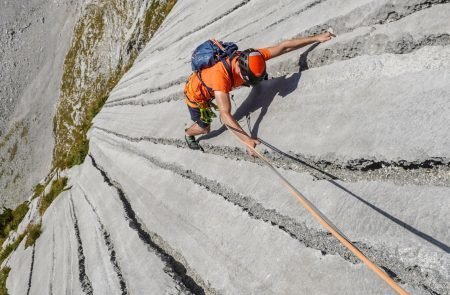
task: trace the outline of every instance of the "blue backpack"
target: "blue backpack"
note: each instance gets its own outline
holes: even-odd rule
[[[235,43],[229,42],[222,42],[215,39],[211,40],[208,40],[197,47],[192,54],[191,63],[192,70],[195,72],[212,66],[216,64],[217,62],[226,60],[227,57],[230,58],[238,51],[238,47]]]
[[[238,51],[238,47],[235,43],[231,42],[223,42],[213,39],[214,40],[209,40],[203,43],[196,48],[192,54],[191,63],[192,70],[196,73],[199,78],[201,82],[207,89],[211,91],[212,89],[204,84],[199,74],[201,70],[207,68],[211,67],[220,61],[223,63],[230,77],[233,86],[233,77],[231,69],[231,65],[226,61],[227,57],[231,59]]]

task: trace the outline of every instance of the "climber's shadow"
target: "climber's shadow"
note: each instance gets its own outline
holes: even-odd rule
[[[297,87],[301,76],[301,71],[288,77],[284,76],[266,81],[257,86],[253,87],[249,95],[241,105],[237,109],[233,116],[238,121],[248,117],[254,112],[260,109],[261,110],[256,120],[252,129],[251,136],[256,138],[259,128],[259,126],[264,117],[267,113],[269,108],[277,94],[282,97],[284,97],[294,91]],[[199,140],[204,140],[213,138],[225,132],[227,129],[223,124],[220,128],[212,131],[210,133],[199,138]]]
[[[319,168],[315,165],[310,163],[306,160],[302,159],[298,156],[294,156],[281,150],[278,148],[260,138],[258,138],[262,144],[285,157],[301,164],[309,169],[309,173],[317,180],[325,180],[337,188],[343,191],[349,195],[386,218],[400,226],[406,230],[426,241],[441,249],[447,253],[450,253],[450,247],[446,244],[442,242],[422,231],[410,225],[368,201],[347,188],[343,184],[336,182],[340,179],[334,175]]]
[[[257,137],[260,125],[270,106],[276,96],[285,97],[294,91],[298,87],[301,77],[302,71],[308,69],[307,58],[308,53],[318,46],[319,42],[311,46],[304,52],[300,56],[298,63],[299,71],[289,76],[284,76],[266,81],[255,87],[253,87],[249,95],[241,105],[237,109],[233,116],[238,122],[244,118],[249,118],[252,113],[260,109],[261,110],[253,125],[253,127],[249,126],[252,137]],[[203,136],[198,139],[199,141],[214,138],[228,129],[223,125],[218,129],[213,131],[208,134]]]
[[[342,185],[338,183],[333,179],[328,179],[327,181],[338,188],[342,190],[365,205],[372,209],[386,218],[400,226],[406,230],[439,248],[447,253],[450,253],[450,247],[444,243],[438,240],[424,232],[410,225],[373,204],[348,189]]]
[[[450,247],[442,242],[403,221],[384,210],[376,206],[362,197],[351,191],[342,184],[338,182],[339,178],[321,169],[315,165],[307,162],[308,161],[292,155],[281,150],[269,143],[257,137],[260,124],[267,112],[269,107],[277,95],[284,97],[293,92],[298,86],[301,76],[302,71],[308,69],[307,58],[308,53],[320,44],[316,43],[309,48],[301,55],[298,63],[299,67],[299,71],[291,76],[288,77],[284,76],[266,81],[253,88],[247,98],[239,107],[234,114],[234,118],[238,121],[247,118],[248,127],[253,138],[257,138],[266,146],[282,155],[307,167],[316,179],[324,180],[346,193],[381,215],[417,236],[441,249],[447,253],[450,253]],[[226,126],[221,126],[220,128],[209,133],[199,138],[199,140],[209,139],[217,136],[227,130]],[[250,120],[250,114],[260,109],[261,110],[252,127]]]

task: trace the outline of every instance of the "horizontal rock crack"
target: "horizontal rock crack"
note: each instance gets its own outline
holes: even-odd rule
[[[123,146],[122,147],[147,160],[154,165],[160,168],[171,172],[189,180],[238,207],[249,215],[250,218],[268,223],[277,228],[285,232],[298,241],[307,247],[320,251],[324,255],[330,254],[334,255],[338,255],[350,263],[355,263],[360,261],[344,247],[333,237],[329,233],[308,228],[305,224],[300,223],[288,216],[281,214],[274,209],[268,209],[249,196],[243,195],[234,191],[229,187],[223,185],[214,180],[209,179],[190,170],[187,170],[177,164],[166,162],[154,157],[145,154],[135,149]],[[438,273],[424,269],[420,267],[412,268],[406,265],[397,257],[398,255],[395,250],[384,247],[376,248],[365,243],[359,242],[353,242],[357,247],[374,262],[385,269],[396,281],[410,284],[418,287],[431,293],[446,288],[444,280]]]
[[[347,42],[334,44],[329,47],[324,48],[318,47],[308,51],[301,55],[298,61],[294,62],[290,59],[273,64],[269,70],[270,77],[272,79],[331,64],[338,61],[342,61],[352,59],[359,56],[366,55],[397,54],[408,54],[418,50],[426,46],[443,46],[450,45],[450,34],[433,34],[424,36],[420,38],[415,38],[406,32],[397,39],[391,41],[387,35],[378,34],[372,35],[368,33],[363,35],[358,36]],[[143,106],[160,104],[175,101],[182,101],[185,97],[182,88],[188,77],[182,77],[175,80],[157,87],[145,89],[136,94],[126,96],[112,100],[108,100],[104,106],[105,108],[129,105]],[[146,99],[132,100],[140,96],[153,93],[167,89],[176,85],[179,86],[180,91],[157,99],[145,100]]]
[[[175,41],[166,46],[168,47],[172,45],[201,30],[228,16],[237,10],[241,8],[251,2],[251,0],[244,0],[230,9],[208,22],[203,25],[197,27],[183,35]],[[157,51],[161,51],[165,49],[160,47],[158,48],[157,48],[149,54],[155,53],[153,52]]]
[[[333,18],[322,24],[314,26],[298,34],[298,36],[307,36],[321,33],[331,28],[337,34],[347,33],[364,26],[369,26],[388,23],[400,20],[407,16],[422,10],[427,9],[435,5],[449,3],[450,0],[417,0],[413,1],[408,1],[398,2],[392,1],[378,7],[374,12],[357,22],[348,22],[347,19],[358,19],[359,16],[364,15],[366,11],[370,11],[372,3],[358,7],[354,9],[345,15]],[[264,27],[263,32],[276,25],[300,14],[305,11],[300,10],[296,13],[290,14],[289,17],[279,20]],[[260,33],[258,32],[247,35],[236,42],[239,42],[250,38]],[[320,3],[320,2],[313,6],[313,7]]]
[[[397,160],[399,161],[384,161],[368,159],[355,159],[344,162],[338,160],[330,161],[317,158],[309,157],[299,154],[280,151],[284,154],[266,150],[262,150],[266,157],[278,168],[309,174],[318,180],[340,180],[348,182],[369,181],[386,181],[401,185],[408,184],[421,185],[450,186],[450,159],[437,157],[423,160],[413,161]],[[216,155],[232,159],[248,161],[263,166],[263,162],[257,159],[251,159],[240,149],[235,147],[219,146],[210,145],[202,142],[202,146],[207,154]],[[181,139],[163,138],[146,136],[138,137],[132,137],[97,126],[93,128],[118,137],[133,142],[147,141],[152,143],[173,146],[179,148],[188,148],[185,142]]]
[[[137,94],[126,96],[116,99],[112,100],[108,100],[105,105],[111,104],[138,97],[139,96],[156,92],[167,89],[176,85],[180,85],[180,89],[182,87],[181,85],[185,83],[188,77],[186,76],[187,77],[182,77],[164,84],[157,87],[144,89]],[[118,91],[117,88],[116,91]]]

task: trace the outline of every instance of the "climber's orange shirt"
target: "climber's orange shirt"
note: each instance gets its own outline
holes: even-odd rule
[[[206,85],[215,91],[219,91],[229,93],[234,88],[242,86],[244,82],[240,75],[232,71],[233,73],[234,85],[232,86],[228,73],[222,62],[217,62],[214,66],[202,70],[200,74],[203,81]],[[189,82],[186,84],[185,93],[192,102],[203,102],[211,99],[211,95],[208,91],[202,84],[195,74],[189,78]],[[266,47],[258,50],[266,61],[273,57],[270,52]],[[238,58],[234,58],[232,62],[232,68],[234,69]],[[198,107],[194,104],[190,103],[186,100],[187,103],[192,107]]]

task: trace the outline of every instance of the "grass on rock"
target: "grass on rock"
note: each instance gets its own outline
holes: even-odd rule
[[[47,209],[56,198],[64,189],[66,185],[68,180],[66,177],[62,177],[53,181],[50,188],[50,191],[42,197],[39,209],[39,212],[41,216],[44,214]]]

